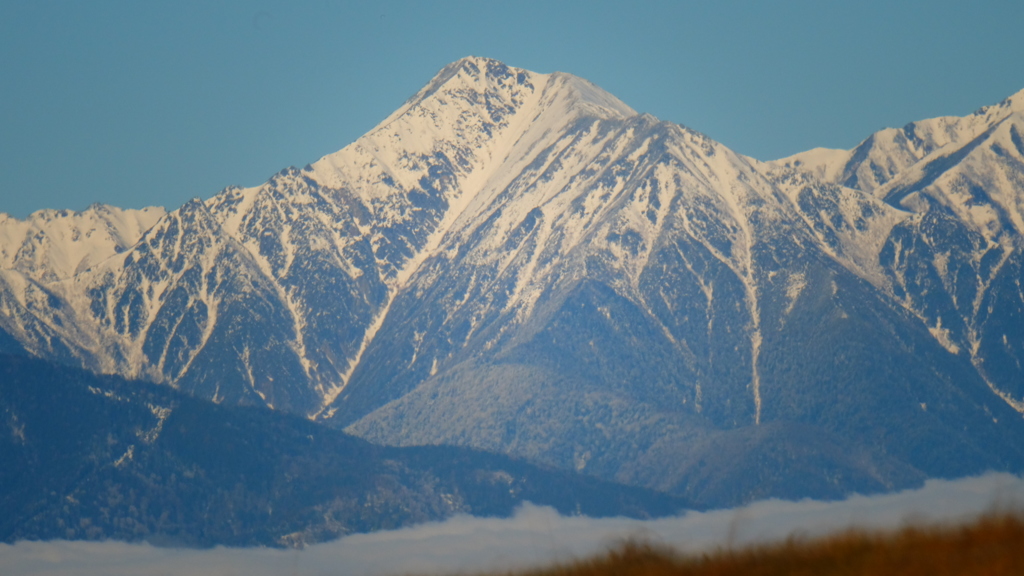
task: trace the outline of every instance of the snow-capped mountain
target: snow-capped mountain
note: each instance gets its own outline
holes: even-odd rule
[[[110,206],[96,204],[81,212],[42,210],[21,221],[0,212],[0,268],[16,271],[37,282],[50,283],[67,279],[100,264],[114,254],[125,251],[137,242],[144,232],[166,215],[166,210],[156,207],[139,210],[124,210]]]
[[[885,184],[929,155],[945,156],[968,145],[973,141],[1024,112],[1024,89],[996,105],[986,106],[966,117],[942,117],[912,122],[901,128],[887,128],[870,136],[853,150],[834,150],[819,148],[772,162],[779,165],[795,164],[825,181],[870,192]]]
[[[824,496],[908,485],[926,476],[1024,468],[1024,389],[1021,272],[1024,93],[965,118],[927,120],[873,135],[854,151],[815,150],[771,163],[749,159],[692,130],[636,112],[595,85],[565,73],[537,74],[481,58],[466,58],[448,66],[390,117],[356,142],[301,169],[285,169],[259,188],[233,188],[125,229],[102,258],[33,259],[5,245],[0,325],[24,350],[102,371],[162,382],[217,402],[262,403],[390,444],[456,444],[497,451],[721,504],[763,496]],[[18,236],[27,223],[0,221],[1,238]]]
[[[35,354],[73,362],[86,362],[94,351],[79,345],[90,337],[82,332],[76,322],[76,311],[66,303],[62,286],[76,276],[106,265],[105,261],[128,249],[136,243],[144,232],[166,215],[164,208],[148,208],[140,210],[127,210],[96,204],[81,212],[42,210],[21,221],[0,212],[0,351],[23,351],[20,340]]]
[[[884,274],[873,279],[877,287],[923,322],[939,342],[952,354],[968,356],[991,390],[1020,412],[1024,412],[1024,316],[1024,296],[1019,285],[1022,277],[1021,240],[1024,229],[1024,90],[998,104],[982,108],[965,118],[947,117],[911,123],[903,128],[882,130],[846,155],[822,155],[813,151],[774,162],[776,166],[808,168],[827,182],[857,187],[909,215],[887,232],[884,245],[868,254]]]

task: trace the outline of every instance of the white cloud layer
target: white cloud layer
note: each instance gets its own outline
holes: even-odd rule
[[[621,518],[600,519],[561,516],[551,508],[525,505],[510,520],[463,516],[405,529],[356,535],[298,550],[217,548],[206,550],[158,548],[145,544],[70,541],[20,542],[10,545],[0,544],[0,573],[9,576],[235,576],[286,576],[290,575],[375,576],[406,574],[448,574],[532,566],[596,553],[625,538],[635,537],[689,551],[783,539],[793,534],[816,536],[850,527],[887,529],[918,522],[959,522],[991,510],[1019,509],[1024,502],[1024,480],[1011,474],[992,474],[953,481],[929,480],[922,489],[877,496],[854,496],[838,502],[765,500],[737,509],[698,513],[693,511],[677,517],[646,521]]]

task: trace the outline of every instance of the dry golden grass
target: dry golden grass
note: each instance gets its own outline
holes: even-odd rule
[[[820,539],[805,540],[792,538],[780,543],[687,556],[643,543],[629,542],[599,557],[556,566],[517,573],[521,576],[856,576],[1024,576],[1024,516],[1004,514],[989,514],[969,524],[957,527],[913,527],[886,533],[851,531]]]

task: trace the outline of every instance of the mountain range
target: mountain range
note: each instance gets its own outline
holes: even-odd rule
[[[877,132],[851,151],[817,149],[767,163],[744,156],[696,131],[637,112],[595,85],[567,73],[539,74],[475,56],[452,63],[365,137],[302,168],[287,168],[253,189],[233,187],[170,211],[93,206],[82,212],[42,210],[23,221],[0,215],[0,350],[136,380],[152,381],[218,404],[264,406],[388,446],[452,445],[493,452],[676,495],[696,506],[726,506],[765,497],[835,497],[918,485],[926,478],[1024,469],[1024,270],[1024,91],[966,117],[935,118]]]
[[[217,405],[154,384],[127,381],[20,356],[0,354],[0,411],[6,433],[0,439],[0,542],[47,539],[146,541],[159,545],[206,547],[215,545],[297,547],[358,532],[391,529],[462,514],[508,516],[525,500],[553,507],[567,515],[648,517],[670,515],[689,505],[685,500],[638,488],[626,487],[567,472],[541,468],[506,457],[453,447],[384,448],[294,416],[261,408]]]

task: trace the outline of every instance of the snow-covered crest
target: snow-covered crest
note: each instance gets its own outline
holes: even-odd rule
[[[0,268],[18,270],[37,280],[52,281],[66,279],[130,247],[167,212],[163,208],[153,207],[138,210],[95,204],[80,212],[61,210],[40,210],[22,221],[0,212]]]
[[[581,115],[595,115],[606,118],[623,118],[635,115],[634,111],[614,97],[586,81],[568,74],[539,74],[508,66],[495,60],[468,57],[448,65],[429,83],[387,119],[357,141],[338,152],[324,157],[312,165],[311,176],[325,186],[337,187],[358,184],[367,189],[371,198],[403,193],[415,188],[431,165],[426,161],[440,153],[449,156],[459,175],[466,179],[502,164],[513,146],[526,138],[528,132],[535,137],[554,130]],[[555,108],[560,114],[549,113]]]
[[[818,148],[769,162],[770,165],[796,167],[814,174],[826,182],[836,183],[870,192],[890,181],[893,177],[933,154],[940,155],[964,146],[988,130],[1018,113],[1024,113],[1024,89],[997,104],[983,107],[964,117],[946,116],[911,122],[901,128],[886,128],[873,134],[851,151]]]

